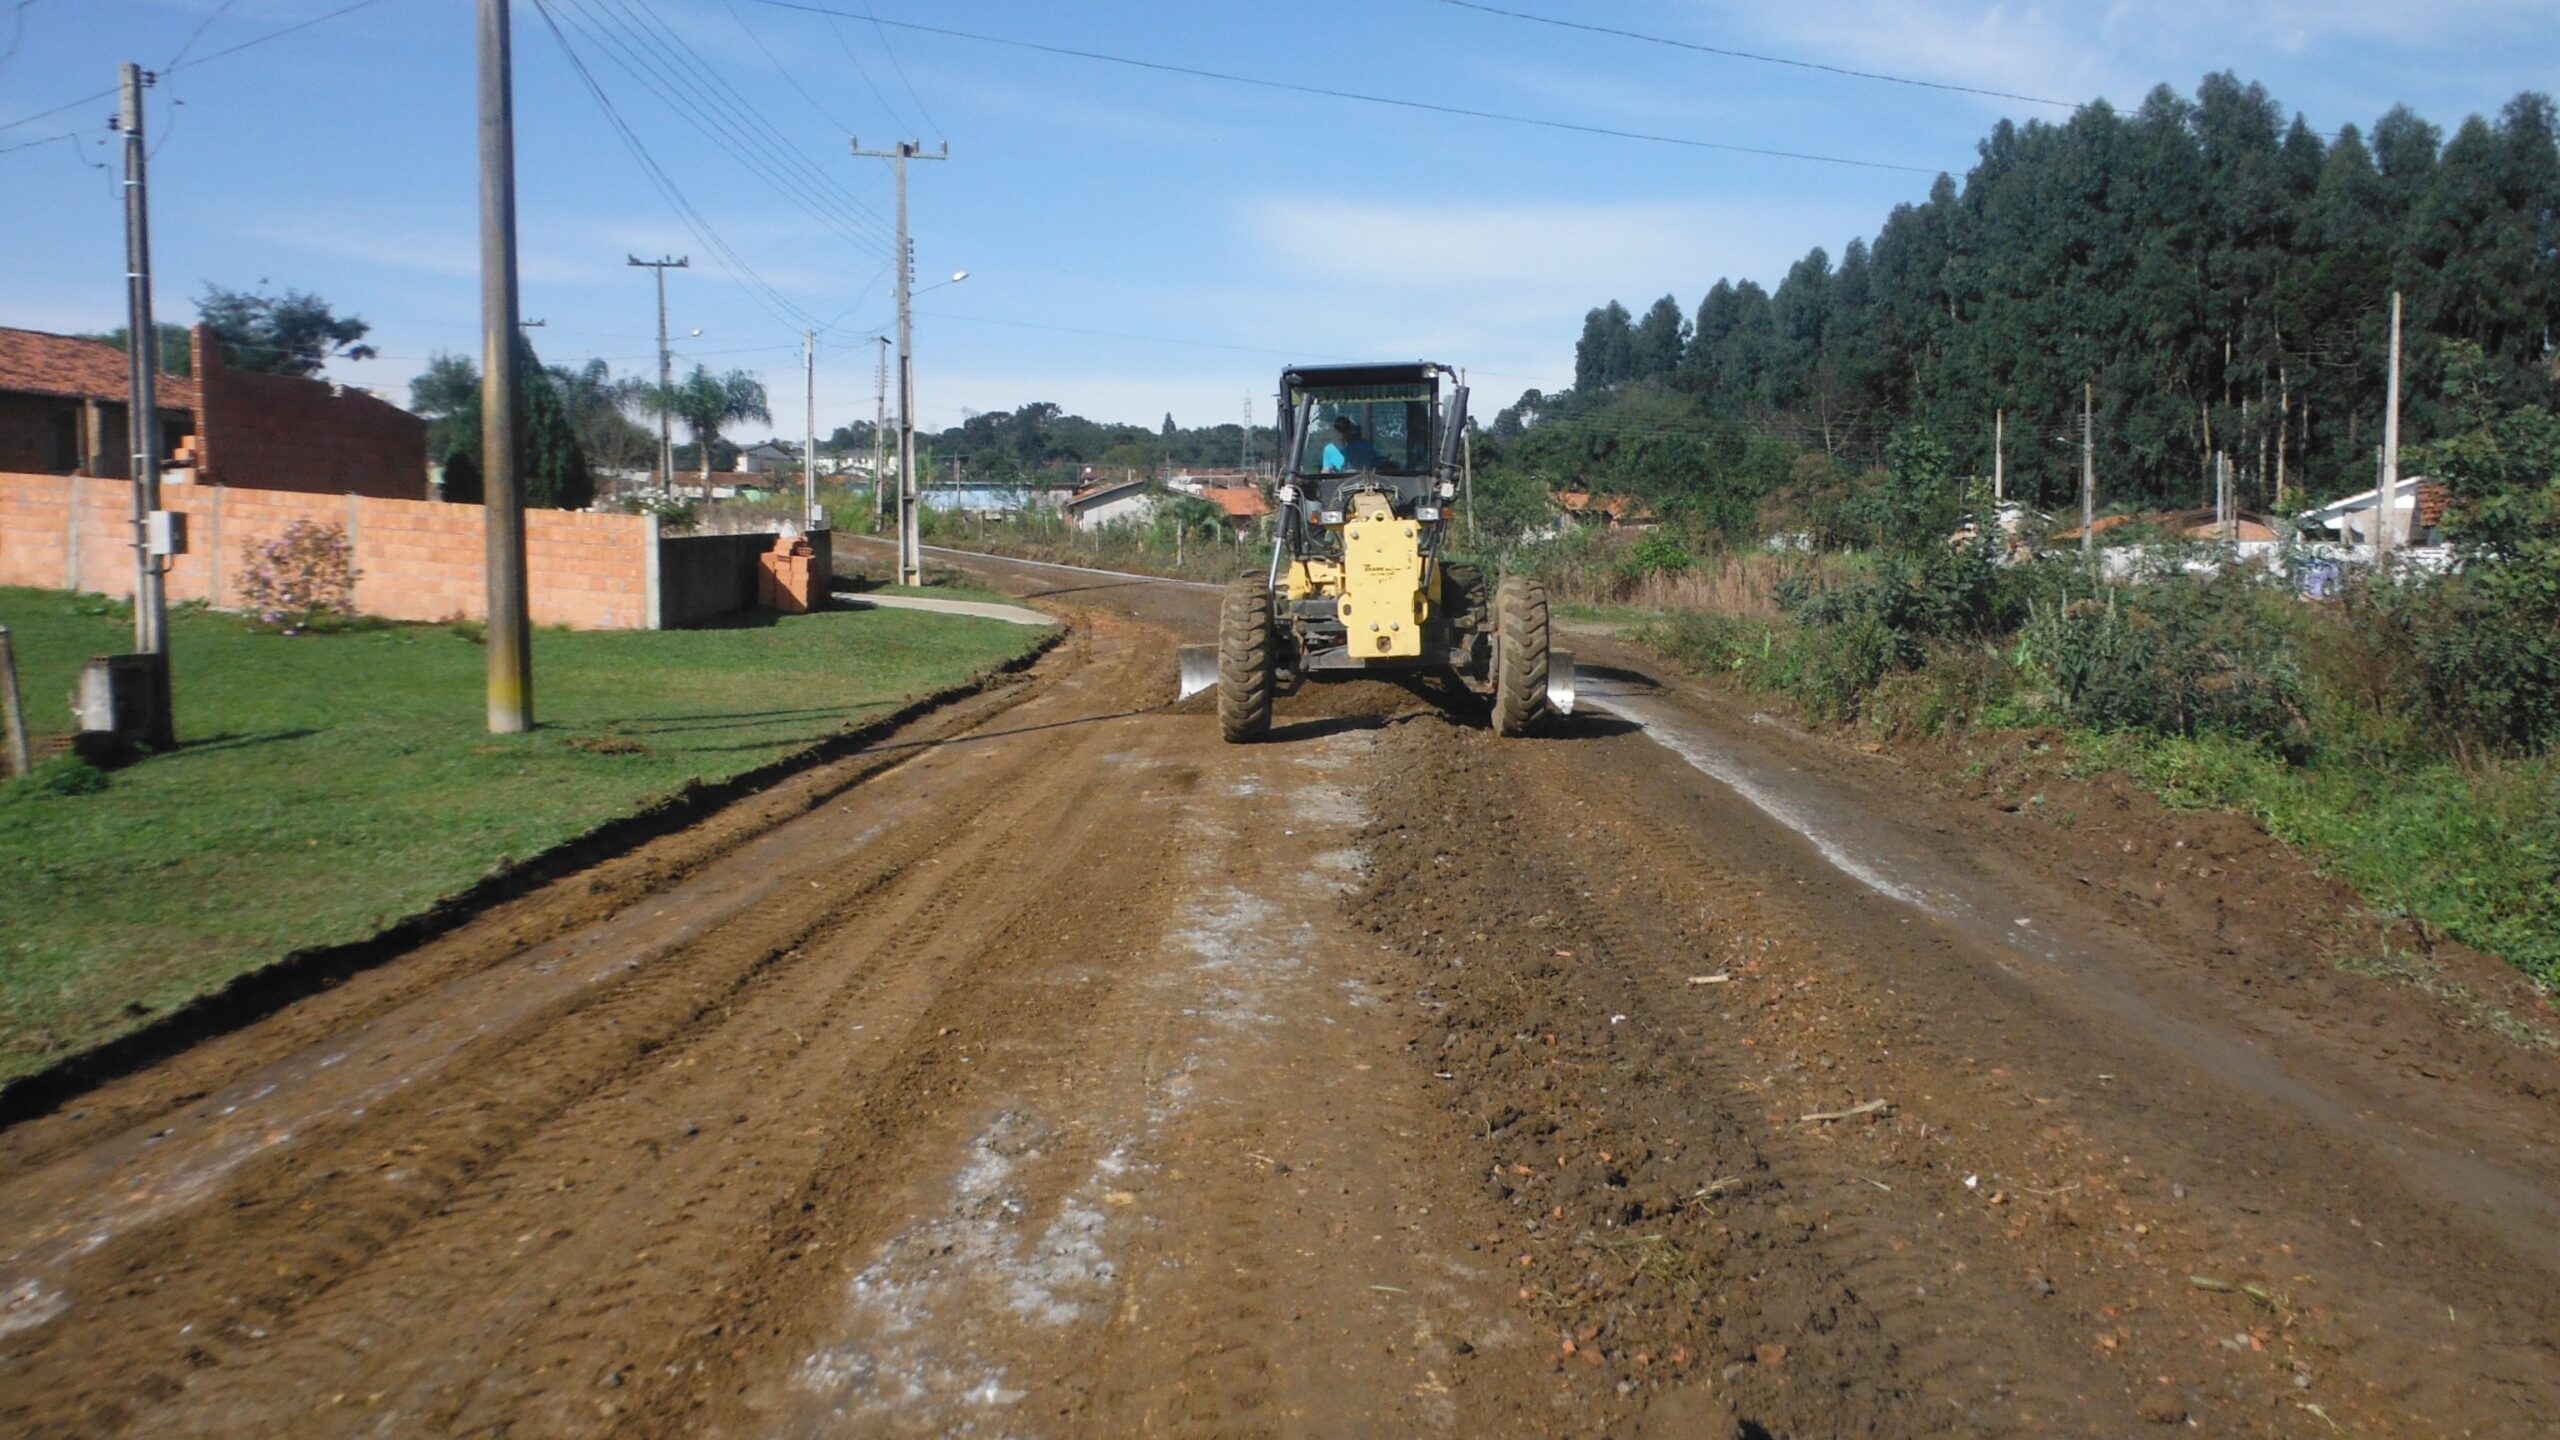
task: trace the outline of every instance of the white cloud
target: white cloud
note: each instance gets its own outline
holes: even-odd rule
[[[1571,346],[1585,310],[1616,297],[1638,311],[1666,292],[1690,310],[1717,277],[1753,277],[1770,284],[1818,238],[1835,253],[1848,236],[1872,227],[1876,205],[1864,198],[1754,199],[1737,203],[1641,202],[1523,205],[1348,205],[1327,199],[1271,197],[1251,206],[1247,228],[1285,289],[1277,296],[1317,317],[1335,352],[1430,356],[1529,383],[1556,385],[1571,374]]]
[[[1760,37],[1778,54],[1902,76],[2069,101],[2102,96],[2129,110],[2163,79],[2184,88],[2208,71],[2236,68],[2248,74],[2319,51],[2354,73],[2340,88],[2352,92],[2379,57],[2346,54],[2350,47],[2403,47],[2443,54],[2486,56],[2523,44],[2551,53],[2550,0],[2110,0],[2107,4],[2000,0],[1836,0],[1831,5],[1753,8],[1728,14],[1714,5],[1703,27]],[[2063,112],[1985,99],[1997,112],[2054,117]]]

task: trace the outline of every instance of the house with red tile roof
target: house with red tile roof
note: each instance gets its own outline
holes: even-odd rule
[[[129,478],[132,447],[128,432],[128,369],[125,351],[104,342],[44,332],[0,327],[0,472],[67,474]],[[175,455],[182,440],[194,433],[199,396],[193,379],[165,374],[158,379],[155,397],[162,421],[162,454]]]
[[[161,374],[154,393],[163,426],[161,450],[172,481],[399,499],[427,499],[426,421],[367,392],[317,379],[240,370],[229,363],[219,340],[199,325],[192,334],[192,377]],[[126,432],[128,381],[125,352],[104,342],[0,326],[0,472],[129,478],[131,445]]]
[[[1203,486],[1199,495],[1219,507],[1231,532],[1238,538],[1251,537],[1263,518],[1272,513],[1273,507],[1259,485],[1236,485],[1232,486]]]

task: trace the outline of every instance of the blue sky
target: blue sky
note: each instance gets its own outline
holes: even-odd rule
[[[1038,399],[1103,419],[1213,423],[1268,409],[1283,359],[1423,356],[1470,367],[1487,401],[1567,382],[1581,313],[1613,295],[1638,308],[1668,290],[1690,308],[1720,274],[1774,280],[1811,245],[1837,250],[1946,170],[1960,174],[1995,118],[2065,115],[2057,108],[1763,64],[1525,23],[1435,0],[1136,0],[1119,4],[943,0],[808,0],[850,12],[1287,82],[1625,130],[1919,167],[1917,172],[1779,159],[1566,132],[1262,89],[842,20],[750,0],[549,0],[575,48],[672,183],[757,281],[723,267],[618,140],[531,0],[516,0],[523,291],[546,360],[605,356],[619,373],[654,367],[653,290],[626,254],[690,253],[695,268],[669,277],[679,356],[761,375],[785,435],[801,429],[800,328],[820,321],[819,428],[872,413],[874,333],[889,322],[887,164],[848,155],[848,138],[949,140],[952,158],[912,171],[919,284],[972,272],[918,300],[919,417],[930,426]],[[406,382],[435,350],[476,351],[475,144],[470,0],[388,0],[233,55],[202,58],[338,8],[347,0],[0,0],[0,323],[70,331],[122,323],[120,218],[103,99],[11,125],[113,85],[117,62],[189,61],[152,93],[154,237],[161,318],[187,320],[202,282],[311,289],[373,323],[381,359],[333,366],[332,376],[406,401]],[[1931,0],[1756,4],[1692,0],[1500,0],[1507,7],[1790,58],[2027,95],[2134,105],[2151,85],[2230,67],[2329,130],[2405,101],[2446,128],[2525,89],[2560,87],[2560,5],[2551,0],[2140,0],[2072,4]],[[615,58],[639,54],[731,144],[716,145]]]

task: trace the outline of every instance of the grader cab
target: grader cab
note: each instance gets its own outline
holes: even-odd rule
[[[1468,394],[1449,367],[1426,362],[1292,367],[1282,373],[1275,541],[1268,571],[1238,578],[1223,596],[1218,644],[1182,647],[1181,695],[1216,687],[1222,734],[1231,742],[1252,741],[1269,732],[1274,696],[1307,681],[1382,676],[1441,676],[1453,693],[1490,694],[1494,729],[1504,735],[1527,735],[1550,714],[1570,712],[1575,697],[1572,659],[1553,649],[1544,587],[1522,576],[1490,584],[1478,565],[1444,559]]]

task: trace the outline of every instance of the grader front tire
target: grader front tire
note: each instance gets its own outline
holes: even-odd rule
[[[1494,604],[1497,641],[1492,727],[1499,736],[1516,737],[1529,734],[1547,714],[1551,640],[1549,605],[1544,586],[1523,577],[1507,577],[1497,589]]]
[[[1275,684],[1276,642],[1273,603],[1266,580],[1258,576],[1244,576],[1231,583],[1224,595],[1220,616],[1218,708],[1222,738],[1231,743],[1246,743],[1263,738],[1269,732]]]

